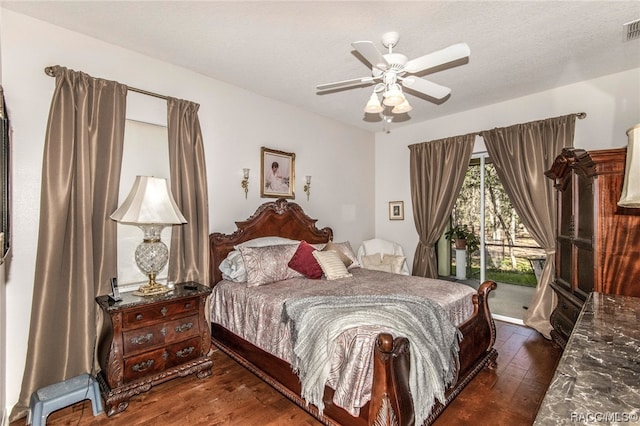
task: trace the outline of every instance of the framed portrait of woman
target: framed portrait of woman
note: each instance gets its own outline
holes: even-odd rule
[[[262,147],[261,150],[261,197],[266,198],[284,198],[295,199],[295,154]]]

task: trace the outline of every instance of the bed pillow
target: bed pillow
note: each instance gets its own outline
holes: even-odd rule
[[[323,247],[323,251],[327,251],[332,250],[336,251],[347,268],[348,269],[361,266],[358,262],[351,246],[348,241],[337,243],[330,241]]]
[[[222,279],[235,282],[247,282],[247,275],[242,256],[239,250],[234,250],[228,254],[228,256],[219,264],[219,269],[222,273]]]
[[[246,241],[235,246],[233,251],[229,253],[227,257],[219,264],[219,269],[222,273],[222,279],[235,282],[247,282],[247,275],[243,260],[240,252],[237,248],[242,247],[261,247],[274,245],[293,244],[297,244],[299,241],[286,238],[274,236],[270,236],[266,237],[261,237]]]
[[[312,252],[312,254],[318,262],[327,280],[335,280],[337,279],[351,277],[352,275],[347,269],[336,250],[321,251],[317,250]]]
[[[254,247],[240,247],[239,250],[241,254],[247,274],[247,286],[258,286],[295,277],[301,276],[301,274],[288,267],[289,260],[292,258],[298,246],[296,245],[272,245],[274,246]]]
[[[292,269],[298,272],[304,276],[311,279],[318,279],[322,277],[323,271],[317,260],[313,255],[313,252],[317,250],[316,248],[305,241],[301,241],[297,248],[297,249],[287,265]]]
[[[397,255],[383,254],[382,259],[382,265],[389,265],[391,268],[390,272],[398,274],[402,273],[402,268],[405,262],[406,258],[405,256]]]
[[[276,236],[268,236],[266,237],[261,237],[249,240],[234,246],[234,249],[238,249],[241,247],[259,247],[280,245],[291,244],[298,244],[300,241]]]

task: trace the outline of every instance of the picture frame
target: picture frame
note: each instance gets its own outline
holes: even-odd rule
[[[404,205],[403,201],[393,201],[389,202],[389,220],[404,220]]]
[[[282,198],[295,199],[295,154],[263,147],[261,147],[261,191],[260,196],[263,198]]]

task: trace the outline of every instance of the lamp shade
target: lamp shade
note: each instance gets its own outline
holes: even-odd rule
[[[411,105],[410,105],[406,99],[402,102],[402,103],[393,107],[392,112],[397,114],[401,113],[405,113],[411,111],[412,109]]]
[[[626,157],[626,165],[622,192],[618,205],[622,207],[633,208],[640,208],[640,123],[627,131],[628,141]]]
[[[187,222],[178,207],[172,195],[167,179],[145,176],[137,176],[129,194],[122,204],[110,217],[117,222],[136,225],[141,224],[162,224],[167,225],[188,223]]]
[[[392,84],[389,88],[384,94],[383,104],[389,106],[394,106],[399,105],[405,101],[405,98],[400,88],[397,84]]]
[[[382,112],[384,109],[381,105],[377,95],[373,93],[370,98],[365,107],[364,111],[367,113],[371,113],[376,114]]]

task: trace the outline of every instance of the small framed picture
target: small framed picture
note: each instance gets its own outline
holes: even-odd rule
[[[393,202],[389,202],[389,219],[392,220],[404,220],[404,205],[403,201],[391,201]]]
[[[295,199],[295,154],[261,147],[261,197],[284,198]]]

